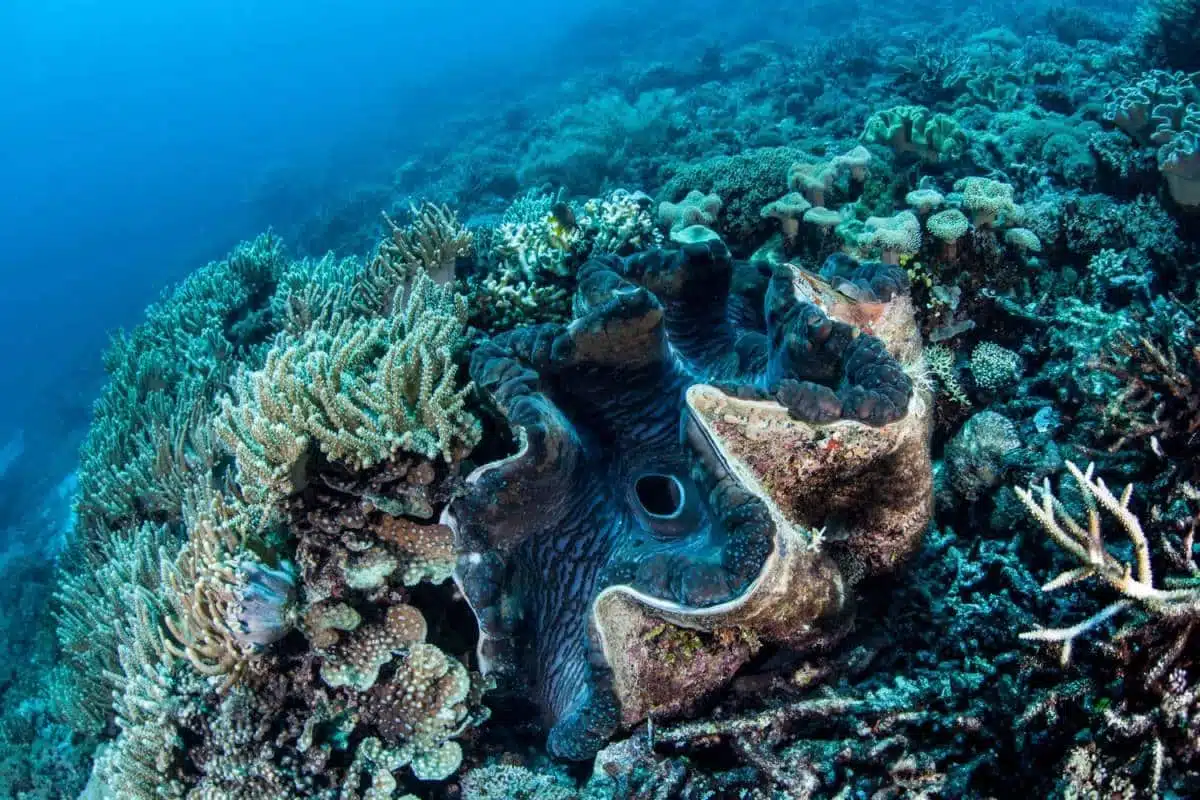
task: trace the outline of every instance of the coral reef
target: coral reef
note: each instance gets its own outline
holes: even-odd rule
[[[380,158],[378,180],[330,191],[302,221],[281,224],[300,259],[266,234],[195,272],[114,341],[79,462],[73,520],[62,552],[16,552],[50,523],[9,515],[26,504],[19,472],[37,446],[6,433],[0,453],[0,509],[9,669],[0,685],[0,795],[22,797],[422,798],[1196,796],[1200,791],[1196,626],[1200,503],[1200,99],[1192,0],[1110,6],[1019,1],[1005,8],[876,6],[855,15],[823,3],[748,15],[722,5],[655,2],[565,36],[567,49],[607,54],[604,69],[575,68],[587,55],[560,51],[552,69],[438,124],[436,140]],[[276,208],[298,204],[279,175],[256,195]]]

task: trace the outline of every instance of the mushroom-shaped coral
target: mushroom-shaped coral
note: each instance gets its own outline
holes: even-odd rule
[[[907,204],[914,208],[918,214],[923,217],[940,208],[945,201],[945,197],[935,189],[917,189],[907,193],[905,200]]]
[[[984,177],[969,177],[961,179],[954,184],[954,190],[962,195],[964,207],[973,214],[973,223],[976,228],[987,228],[998,224],[1000,217],[1005,216],[1011,217],[1016,214],[1017,208],[1013,202],[1014,190],[1012,185]]]
[[[807,163],[799,162],[792,165],[789,170],[788,185],[792,191],[802,193],[813,206],[823,206],[825,201],[824,195],[832,186],[837,173],[835,169],[831,164],[822,162],[816,163]]]
[[[1158,159],[1159,167],[1166,180],[1168,189],[1173,199],[1182,206],[1194,209],[1200,207],[1200,134],[1189,131],[1177,135],[1159,150]],[[1196,112],[1196,124],[1200,129],[1200,112]]]
[[[943,114],[931,112],[923,106],[898,106],[873,114],[868,120],[861,138],[863,142],[881,144],[891,147],[897,154],[914,153],[924,160],[933,162],[958,158],[965,152],[967,136],[953,119]]]
[[[1013,228],[1006,231],[1004,236],[1005,242],[1023,254],[1031,252],[1036,253],[1041,252],[1041,242],[1034,232],[1025,228]]]
[[[857,183],[862,183],[866,178],[869,165],[873,157],[867,149],[860,144],[844,154],[836,157],[832,161],[833,167],[838,170],[848,172],[851,180]]]
[[[823,207],[816,207],[810,209],[803,214],[803,221],[820,229],[823,236],[827,235],[833,229],[842,222],[842,215],[837,211]]]
[[[670,237],[671,241],[681,245],[692,244],[698,244],[720,238],[718,234],[710,228],[703,225],[692,225],[685,228],[677,229],[671,232]]]
[[[864,249],[879,252],[881,260],[889,264],[898,264],[901,256],[914,255],[920,250],[921,240],[921,227],[916,215],[909,211],[902,211],[890,217],[870,217],[866,220],[863,234],[859,236],[858,245]]]
[[[1135,84],[1114,90],[1105,107],[1104,118],[1119,128],[1143,146],[1164,144],[1184,127],[1183,121],[1191,109],[1195,109],[1200,102],[1200,73],[1169,72],[1161,70],[1151,70],[1143,75]]]
[[[803,646],[829,642],[846,615],[844,581],[815,531],[827,523],[842,530],[843,513],[785,516],[797,498],[777,497],[754,478],[754,469],[775,470],[774,459],[794,476],[819,474],[828,504],[861,492],[857,519],[875,521],[844,531],[846,540],[871,540],[857,560],[874,568],[910,551],[927,519],[929,481],[906,484],[902,497],[913,523],[890,528],[873,515],[875,469],[900,452],[892,439],[899,430],[923,430],[924,422],[905,423],[915,402],[911,380],[886,341],[829,315],[857,303],[818,279],[782,265],[737,305],[730,301],[735,266],[721,241],[592,261],[581,270],[573,323],[514,330],[480,346],[472,357],[471,376],[513,426],[519,451],[472,473],[465,495],[451,502],[442,519],[455,531],[460,556],[455,578],[478,618],[480,668],[539,704],[550,728],[549,749],[560,758],[589,758],[620,723],[634,723],[654,708],[680,709],[722,683],[753,651],[756,638]],[[707,413],[719,402],[755,404],[740,434],[735,422]],[[696,647],[679,648],[675,634],[644,638],[668,622],[705,634]],[[725,448],[725,437],[744,435],[760,448],[740,466]],[[671,652],[699,659],[672,671],[655,668]],[[928,473],[927,443],[919,435],[920,447],[906,468]],[[863,320],[891,332],[879,304]],[[778,436],[792,437],[797,449],[777,448]],[[736,400],[703,380],[751,400]]]
[[[665,201],[659,205],[658,216],[659,222],[668,228],[671,232],[694,225],[713,227],[722,207],[722,200],[715,194],[705,194],[697,190],[691,190],[679,204]]]
[[[797,192],[792,192],[764,206],[761,211],[761,216],[775,218],[780,221],[782,232],[788,241],[794,240],[799,231],[800,221],[806,211],[810,210],[812,206],[804,196]]]
[[[953,261],[957,254],[958,241],[970,231],[970,224],[965,215],[957,209],[947,209],[931,216],[926,222],[928,232],[943,243],[942,257],[948,261]]]
[[[1141,146],[1158,145],[1157,162],[1174,200],[1182,206],[1193,208],[1200,207],[1200,73],[1167,72],[1160,70],[1150,70],[1135,85],[1115,90],[1105,110],[1105,118],[1127,133]]]

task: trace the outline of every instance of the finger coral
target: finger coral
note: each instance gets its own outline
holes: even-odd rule
[[[465,341],[466,306],[462,300],[421,273],[412,286],[403,310],[388,319],[345,320],[336,330],[312,329],[299,339],[275,345],[261,370],[242,372],[235,381],[234,398],[225,398],[216,431],[236,457],[242,486],[264,498],[287,496],[306,485],[305,471],[314,445],[329,459],[362,469],[389,459],[400,450],[449,460],[475,444],[479,436],[478,422],[465,408],[466,387],[459,384],[454,356]]]

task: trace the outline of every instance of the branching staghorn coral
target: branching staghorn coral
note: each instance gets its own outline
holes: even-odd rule
[[[458,385],[455,356],[466,340],[466,301],[448,288],[439,287],[422,269],[413,281],[404,308],[388,318],[345,320],[335,329],[314,328],[295,341],[277,341],[261,370],[243,371],[234,380],[234,397],[225,397],[216,424],[217,435],[236,456],[241,486],[260,500],[282,497],[303,487],[310,445],[316,444],[327,458],[361,470],[387,460],[400,450],[449,461],[474,445],[480,436],[479,423],[465,406],[470,387]]]
[[[1196,679],[1196,638],[1200,613],[1200,569],[1196,567],[1194,545],[1196,518],[1177,546],[1162,538],[1167,563],[1176,573],[1155,581],[1149,542],[1140,520],[1129,508],[1132,484],[1117,497],[1093,473],[1093,464],[1083,471],[1069,461],[1066,465],[1079,491],[1086,519],[1074,517],[1044,481],[1039,504],[1030,490],[1016,489],[1017,495],[1058,546],[1078,563],[1042,588],[1047,592],[1095,576],[1121,596],[1080,623],[1063,628],[1034,630],[1023,634],[1021,638],[1062,643],[1061,660],[1067,666],[1075,639],[1122,614],[1130,618],[1113,636],[1113,645],[1095,648],[1104,682],[1089,691],[1104,692],[1087,710],[1094,718],[1090,757],[1082,774],[1077,774],[1079,748],[1064,767],[1064,780],[1113,790],[1106,776],[1124,776],[1126,797],[1142,782],[1148,797],[1194,785],[1196,764],[1200,761],[1200,685]],[[1117,519],[1131,543],[1132,563],[1114,555],[1101,536],[1100,508]],[[1024,716],[1055,711],[1032,707]],[[1070,686],[1050,694],[1070,694]],[[1141,754],[1130,760],[1130,746]]]
[[[121,647],[127,646],[136,608],[128,602],[130,592],[152,597],[159,587],[160,556],[170,558],[180,547],[181,542],[178,532],[166,526],[145,523],[118,536],[106,537],[95,552],[73,555],[79,560],[64,567],[56,597],[57,636],[69,672],[60,679],[65,685],[59,689],[70,702],[60,704],[59,710],[75,729],[84,732],[98,732],[111,717],[114,694],[120,692],[129,676],[125,669],[128,658],[121,655]]]
[[[209,467],[199,417],[239,358],[250,354],[266,337],[261,311],[283,266],[284,258],[280,241],[269,234],[237,247],[225,260],[212,263],[198,271],[147,311],[148,319],[131,333],[115,335],[103,360],[110,378],[95,405],[92,425],[81,451],[77,513],[86,539],[151,516],[161,521],[176,519],[185,482],[182,471]]]
[[[292,262],[283,269],[277,290],[272,299],[272,313],[285,333],[299,335],[313,327],[334,328],[353,307],[352,297],[358,285],[369,280],[361,261],[354,257],[338,258],[331,253],[319,259],[308,258]]]
[[[384,219],[389,229],[389,236],[382,241],[374,258],[355,287],[355,303],[367,310],[382,311],[392,304],[396,290],[411,281],[419,270],[424,270],[439,284],[454,283],[456,259],[469,254],[473,245],[473,234],[459,223],[456,213],[447,206],[425,202],[420,207],[410,206],[412,222],[404,227],[399,226],[385,212]]]
[[[161,596],[143,587],[126,587],[124,599],[130,611],[121,634],[120,659],[123,676],[112,698],[120,734],[96,761],[94,780],[106,787],[111,796],[138,800],[183,797],[184,791],[176,773],[176,763],[184,747],[171,715],[175,704],[176,662],[163,637],[162,624],[165,614]]]
[[[1133,485],[1129,484],[1118,499],[1100,478],[1093,478],[1094,464],[1082,471],[1069,460],[1065,465],[1079,490],[1084,505],[1086,521],[1077,520],[1053,492],[1047,479],[1039,491],[1041,503],[1035,499],[1034,490],[1014,488],[1015,493],[1056,544],[1079,563],[1043,586],[1043,591],[1051,591],[1096,576],[1123,596],[1082,622],[1067,628],[1037,630],[1020,634],[1025,639],[1062,643],[1061,660],[1064,665],[1069,664],[1074,640],[1131,607],[1138,607],[1152,620],[1189,628],[1200,621],[1200,581],[1194,575],[1180,581],[1177,588],[1156,587],[1151,565],[1149,544],[1139,519],[1129,508]],[[1134,564],[1123,562],[1111,553],[1102,539],[1100,511],[1101,507],[1117,520],[1133,546]]]
[[[1200,441],[1200,335],[1197,326],[1197,314],[1183,305],[1163,303],[1161,319],[1135,335],[1119,334],[1096,364],[1099,369],[1119,379],[1123,385],[1104,410],[1116,440],[1109,449],[1114,452],[1133,442],[1141,443],[1158,455],[1169,459],[1174,472],[1185,480],[1197,480],[1200,476],[1200,460],[1196,449]]]

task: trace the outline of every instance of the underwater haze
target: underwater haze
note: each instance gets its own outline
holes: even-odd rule
[[[107,800],[492,800],[1196,797],[1200,789],[1200,1],[897,0],[508,2],[12,2],[0,9],[0,271],[0,798]]]
[[[405,148],[433,136],[446,113],[520,91],[511,79],[538,64],[538,52],[553,45],[562,31],[596,9],[535,2],[500,5],[457,0],[446,2],[203,2],[159,3],[15,0],[0,10],[0,115],[0,167],[3,171],[4,292],[0,294],[0,343],[7,363],[0,400],[2,442],[21,428],[47,445],[85,423],[101,374],[99,356],[110,330],[135,324],[142,308],[190,270],[269,225],[287,226],[319,207],[325,193],[347,192],[360,177],[388,177],[382,164],[401,158]],[[283,183],[279,207],[262,207],[263,183],[273,177]]]

